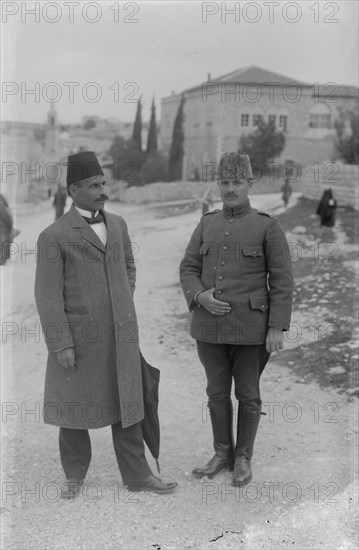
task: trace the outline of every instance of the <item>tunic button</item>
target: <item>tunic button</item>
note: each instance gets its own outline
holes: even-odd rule
[[[261,307],[264,311],[265,307],[264,304],[263,306],[262,304]]]
[[[225,236],[229,236],[231,234],[228,232],[229,231],[225,232]]]
[[[233,219],[229,219],[228,221],[229,223],[233,223],[235,221]]]
[[[226,262],[222,261],[219,263],[223,266],[226,264],[224,263]]]
[[[220,294],[223,292],[220,290],[218,290],[217,293]]]
[[[225,244],[223,247],[223,250],[227,250],[227,246]]]
[[[253,255],[255,256],[257,252],[255,251],[253,251]]]
[[[223,276],[219,276],[219,280],[223,280],[224,277]]]

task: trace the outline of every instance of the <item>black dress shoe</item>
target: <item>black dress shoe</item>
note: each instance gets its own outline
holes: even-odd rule
[[[70,499],[72,500],[80,494],[84,481],[85,480],[81,480],[69,479],[68,481],[67,479],[61,489],[61,497],[64,499]]]
[[[197,467],[192,471],[193,475],[198,477],[202,477],[206,476],[211,478],[221,471],[227,469],[232,472],[233,468],[233,458],[223,458],[215,454],[210,461],[203,467]]]
[[[233,477],[233,485],[238,486],[243,486],[249,483],[252,480],[251,462],[246,456],[242,455],[235,458]]]
[[[167,494],[173,492],[177,486],[177,482],[164,482],[159,478],[151,474],[145,481],[139,482],[134,482],[126,484],[125,486],[128,490],[133,491],[147,491],[154,492],[160,494]]]

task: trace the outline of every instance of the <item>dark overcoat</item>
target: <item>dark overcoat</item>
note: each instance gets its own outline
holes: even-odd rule
[[[182,288],[190,310],[192,311],[191,336],[197,340],[210,343],[218,343],[255,345],[264,343],[269,325],[284,331],[288,329],[291,315],[293,281],[290,255],[285,235],[277,219],[265,212],[253,209],[249,202],[233,209],[224,206],[223,210],[211,212],[202,217],[191,238],[180,266],[180,277]],[[194,301],[197,292],[215,287],[215,298],[230,304],[231,312],[222,316],[213,315]]]
[[[39,237],[35,289],[36,302],[48,350],[44,403],[44,423],[71,428],[97,428],[116,423],[121,420],[124,428],[143,420],[143,399],[137,322],[133,299],[135,284],[135,265],[126,224],[122,217],[104,212],[107,229],[107,247],[73,206],[66,214],[43,231]],[[55,352],[68,347],[75,347],[75,370],[71,371],[60,366],[57,361]]]

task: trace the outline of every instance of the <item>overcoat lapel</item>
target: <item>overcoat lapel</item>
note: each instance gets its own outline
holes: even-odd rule
[[[102,211],[102,213],[105,218],[106,225],[107,229],[107,239],[105,255],[105,260],[108,261],[111,257],[118,260],[121,248],[119,245],[119,227],[115,225],[115,224],[111,218],[106,212]]]

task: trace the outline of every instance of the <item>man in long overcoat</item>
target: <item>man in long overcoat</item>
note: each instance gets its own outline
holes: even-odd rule
[[[248,194],[253,178],[249,157],[232,152],[224,154],[220,161],[218,169],[218,182],[223,208],[209,213],[202,217],[191,238],[180,266],[180,278],[183,291],[192,315],[191,336],[196,339],[199,357],[204,367],[207,379],[208,404],[212,425],[215,455],[207,464],[194,470],[194,475],[212,477],[224,469],[234,470],[233,483],[238,486],[244,485],[252,479],[251,462],[253,448],[261,412],[261,401],[259,385],[260,376],[272,352],[279,350],[283,347],[283,331],[288,330],[291,315],[292,281],[291,261],[285,236],[278,221],[266,212],[252,208],[248,199]],[[231,389],[233,378],[238,402],[236,444],[233,440]]]
[[[65,215],[44,230],[39,236],[35,291],[36,302],[49,353],[46,372],[44,406],[44,422],[60,427],[59,439],[61,462],[67,479],[62,492],[63,498],[70,498],[79,494],[91,460],[91,444],[88,430],[111,425],[114,449],[124,484],[136,490],[147,490],[163,493],[174,491],[175,483],[166,483],[152,474],[145,457],[141,423],[144,413],[137,323],[133,299],[136,273],[131,244],[124,218],[102,210],[107,199],[103,173],[94,152],[83,152],[69,156],[67,172],[68,191],[74,203]]]

